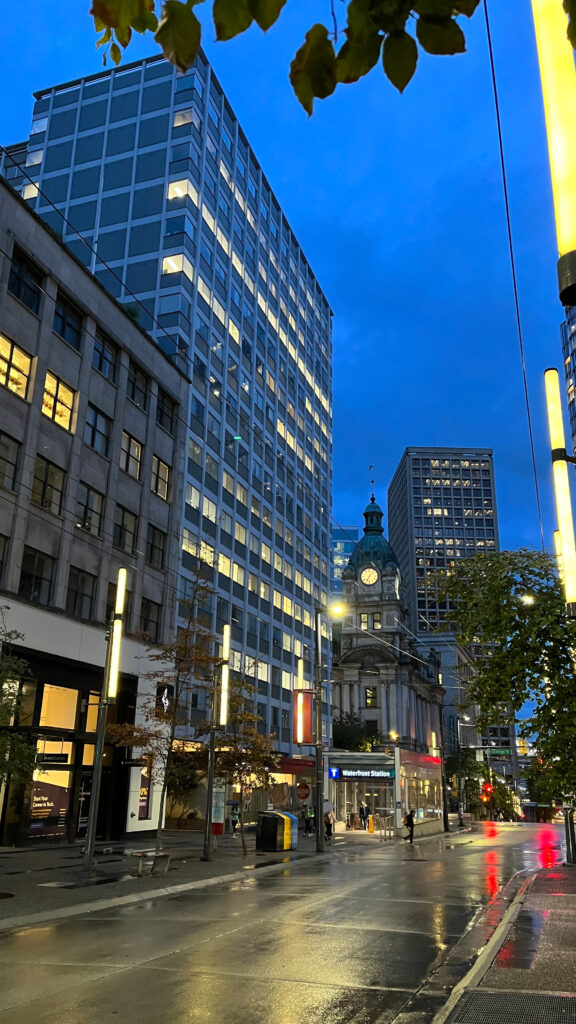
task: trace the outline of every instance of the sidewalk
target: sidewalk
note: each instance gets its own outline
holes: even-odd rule
[[[0,931],[80,914],[95,908],[118,906],[141,901],[152,896],[159,896],[240,879],[252,872],[273,872],[291,862],[316,857],[315,836],[305,837],[299,834],[298,850],[279,853],[257,853],[255,849],[255,831],[245,833],[249,852],[243,856],[241,840],[230,835],[219,837],[209,862],[202,861],[203,834],[196,832],[168,832],[163,834],[163,852],[171,854],[168,873],[138,875],[140,857],[136,854],[152,850],[151,842],[97,843],[94,860],[95,870],[89,879],[82,863],[83,844],[17,848],[0,847]],[[325,857],[332,857],[335,851],[369,852],[379,846],[379,835],[360,831],[347,832],[342,824],[332,840],[326,843]]]
[[[556,865],[550,868],[543,868],[520,880],[516,892],[496,929],[488,940],[482,933],[482,923],[476,924],[461,943],[480,951],[472,967],[455,987],[442,1011],[434,1019],[434,1024],[557,1024],[576,1024],[576,865]]]

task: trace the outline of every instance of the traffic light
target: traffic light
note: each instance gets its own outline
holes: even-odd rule
[[[488,799],[491,795],[493,791],[493,787],[490,782],[485,782],[483,786],[483,791],[485,795],[485,799]]]

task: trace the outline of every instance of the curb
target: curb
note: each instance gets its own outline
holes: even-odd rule
[[[132,905],[151,900],[167,897],[194,890],[232,882],[248,878],[247,872],[256,870],[257,865],[251,865],[240,871],[155,889],[144,892],[86,902],[39,912],[35,914],[17,916],[0,920],[0,933],[9,930],[30,927],[48,922],[119,907]],[[306,861],[307,857],[296,857],[258,867],[258,875],[273,873]],[[314,859],[314,863],[331,858],[331,854],[323,854]]]
[[[454,987],[446,1003],[433,1019],[432,1024],[444,1024],[447,1020],[466,991],[477,988],[504,942],[507,935],[519,914],[529,889],[537,875],[537,871],[533,871],[520,886],[511,903],[506,910],[500,922],[468,972]]]

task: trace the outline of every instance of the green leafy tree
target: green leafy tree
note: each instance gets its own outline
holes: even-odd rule
[[[247,852],[244,826],[243,809],[252,788],[267,788],[273,780],[272,773],[279,763],[281,756],[276,748],[277,736],[261,733],[259,726],[262,718],[254,711],[257,689],[248,679],[230,678],[228,720],[226,730],[219,735],[215,766],[215,775],[235,788],[240,797],[239,820],[243,854]]]
[[[574,684],[574,652],[576,648],[576,622],[567,619],[564,600],[556,571],[555,560],[550,554],[526,549],[459,560],[453,568],[438,577],[441,595],[449,601],[448,628],[454,631],[461,642],[475,648],[475,672],[466,682],[469,702],[480,707],[480,724],[518,717],[522,709],[524,717],[519,731],[529,737],[550,773],[551,784],[559,795],[576,793],[576,760],[573,755],[576,741],[576,688]]]
[[[169,783],[174,781],[183,765],[178,740],[181,730],[194,728],[198,722],[191,697],[201,688],[211,689],[220,660],[214,652],[216,640],[208,628],[209,616],[207,612],[212,596],[205,567],[201,564],[188,595],[186,626],[179,629],[173,639],[148,649],[148,657],[157,667],[145,676],[153,692],[142,701],[142,721],[137,723],[120,723],[108,726],[107,737],[111,743],[136,751],[148,768],[152,777],[161,788],[156,829],[156,852],[162,849],[162,827]],[[193,759],[187,759],[186,770],[190,771],[193,766]]]
[[[460,772],[461,774],[465,809],[471,813],[478,813],[480,806],[480,780],[484,780],[486,773],[484,761],[478,760],[474,751],[463,747],[458,754],[450,755],[445,760],[445,776],[453,780],[453,787],[456,797],[458,796],[458,777]]]
[[[354,83],[380,64],[388,80],[402,92],[415,73],[420,49],[432,55],[452,55],[466,51],[465,37],[458,18],[472,16],[481,0],[349,0],[343,6],[347,19],[340,24],[335,1],[325,0],[328,25],[321,23],[311,25],[290,66],[290,79],[297,97],[308,114],[312,114],[314,98],[324,99],[334,92],[338,84]],[[203,0],[166,0],[161,6],[153,0],[93,0],[91,11],[99,37],[97,43],[116,65],[121,61],[123,49],[129,46],[133,32],[153,34],[165,57],[184,72],[191,66],[200,47],[202,28],[194,9]],[[265,33],[276,23],[287,0],[212,0],[212,18],[217,41],[227,41],[257,25]],[[565,0],[565,6],[572,15],[576,0]]]
[[[369,731],[367,724],[359,713],[351,712],[343,712],[333,717],[332,740],[333,748],[354,751],[372,751],[375,746],[381,746],[382,740],[380,736]]]
[[[0,607],[0,784],[10,779],[16,782],[28,781],[35,767],[36,753],[36,746],[27,729],[18,728],[21,709],[21,685],[24,680],[30,678],[30,668],[27,662],[15,653],[13,646],[24,641],[24,635],[7,627],[7,614],[9,607]]]

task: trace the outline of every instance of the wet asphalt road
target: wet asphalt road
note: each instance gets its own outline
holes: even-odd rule
[[[441,1004],[440,998],[416,1000],[407,1005],[467,929],[478,910],[519,870],[551,865],[560,860],[561,827],[484,825],[480,833],[422,841],[417,844],[375,844],[374,852],[351,855],[336,843],[330,861],[294,863],[281,874],[248,877],[234,884],[92,914],[0,935],[0,1024],[298,1024],[391,1024],[394,1020],[429,1021]]]

